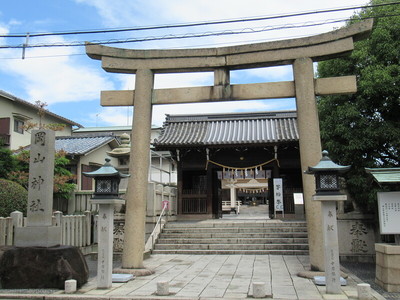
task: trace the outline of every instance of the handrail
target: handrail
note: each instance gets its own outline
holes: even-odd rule
[[[161,234],[162,227],[161,220],[165,213],[165,211],[168,205],[167,203],[164,203],[163,208],[158,219],[152,232],[149,238],[146,243],[145,247],[145,251],[149,250],[152,251],[155,243],[155,239],[159,236],[155,237],[156,233],[156,230],[158,225],[160,226],[158,234],[159,234],[160,232]],[[151,242],[151,246],[149,248],[149,241]]]

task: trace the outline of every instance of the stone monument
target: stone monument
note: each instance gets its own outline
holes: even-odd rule
[[[18,247],[36,246],[41,247],[48,247],[60,245],[61,241],[61,227],[52,226],[53,185],[54,181],[54,167],[55,145],[55,132],[51,130],[32,130],[30,154],[29,179],[27,214],[27,226],[16,228],[14,245]]]
[[[85,260],[79,248],[70,246],[60,246],[63,228],[52,225],[53,184],[54,172],[55,142],[55,133],[51,130],[40,129],[32,131],[30,158],[28,198],[26,227],[15,227],[15,247],[6,250],[0,260],[0,272],[1,284],[3,288],[55,288],[64,289],[65,280],[75,279],[79,287],[88,281],[88,268]]]

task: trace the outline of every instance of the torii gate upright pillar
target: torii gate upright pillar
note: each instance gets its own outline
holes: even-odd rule
[[[127,268],[140,269],[144,268],[143,263],[146,209],[148,181],[150,138],[151,140],[152,99],[152,95],[154,80],[154,75],[152,71],[147,69],[136,70],[136,84],[134,114],[132,128],[132,144],[130,156],[130,168],[132,176],[130,177],[128,186],[130,191],[127,195],[125,221],[125,237],[129,236],[131,238],[125,238],[122,259],[122,268]]]
[[[293,66],[296,93],[297,119],[299,134],[299,144],[301,156],[301,169],[306,170],[310,165],[314,165],[316,160],[320,157],[321,147],[319,121],[315,95],[313,68],[313,61],[309,58],[299,58],[294,61]],[[322,236],[321,219],[321,205],[319,201],[313,201],[312,196],[315,192],[315,180],[314,176],[309,176],[303,173],[302,176],[306,215],[308,224],[307,228],[308,232],[309,249],[310,255],[313,259],[310,260],[312,270],[323,270],[324,253],[323,244],[320,238]]]

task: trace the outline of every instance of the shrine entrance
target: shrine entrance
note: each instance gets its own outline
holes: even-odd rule
[[[112,91],[102,92],[101,103],[107,106],[134,106],[130,170],[134,174],[129,179],[126,208],[125,236],[122,263],[123,268],[143,268],[144,237],[146,216],[147,178],[149,167],[149,157],[152,105],[163,104],[264,99],[296,98],[301,169],[305,170],[319,161],[322,152],[320,138],[318,114],[315,99],[316,95],[351,93],[356,92],[356,76],[314,79],[313,62],[329,59],[351,53],[354,48],[354,41],[366,38],[371,31],[373,23],[371,18],[338,30],[310,37],[254,44],[215,48],[193,49],[145,50],[120,49],[94,44],[86,44],[86,52],[91,58],[101,60],[103,67],[107,72],[136,74],[135,91]],[[321,220],[321,208],[319,203],[313,202],[311,197],[315,192],[314,177],[305,175],[302,179],[309,237],[311,270],[324,270],[323,258]],[[294,81],[230,85],[230,70],[267,67],[279,65],[293,65]],[[214,71],[214,86],[178,88],[154,90],[154,74],[158,73],[198,72]]]
[[[168,115],[159,138],[154,141],[153,146],[158,150],[170,152],[173,158],[177,163],[178,179],[178,219],[202,219],[219,218],[229,213],[240,214],[240,209],[245,207],[252,206],[254,211],[259,205],[264,205],[267,217],[274,215],[273,178],[284,178],[284,193],[283,197],[285,214],[289,216],[294,214],[293,191],[302,192],[302,179],[299,148],[299,140],[297,122],[297,115],[295,111],[273,112],[239,113],[191,115]],[[197,137],[192,138],[195,132]]]

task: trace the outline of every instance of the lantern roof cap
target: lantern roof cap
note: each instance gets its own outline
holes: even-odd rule
[[[318,164],[316,166],[312,167],[308,167],[308,169],[304,172],[307,174],[314,174],[318,172],[327,172],[331,171],[334,172],[343,173],[349,170],[351,166],[342,166],[335,163],[330,159],[328,155],[328,151],[324,150],[323,152],[322,150],[322,157]]]
[[[106,176],[123,178],[128,177],[131,175],[129,174],[123,174],[121,173],[112,166],[110,162],[111,161],[109,157],[105,158],[106,163],[101,167],[98,170],[90,172],[83,172],[84,175],[88,177],[104,177]]]

